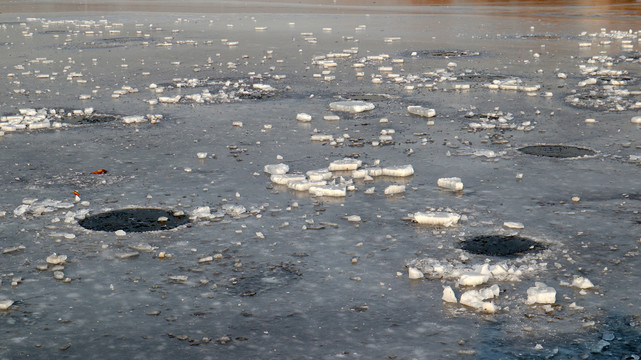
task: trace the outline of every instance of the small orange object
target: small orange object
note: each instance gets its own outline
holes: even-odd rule
[[[81,195],[75,190],[73,191],[74,195],[79,197]]]
[[[103,169],[98,170],[91,172],[94,174],[103,174],[107,173],[107,170]]]

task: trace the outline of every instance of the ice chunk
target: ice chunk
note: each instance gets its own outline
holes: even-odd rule
[[[126,236],[126,232],[123,230],[118,230],[114,232],[117,237],[122,237]]]
[[[46,262],[49,264],[54,265],[60,265],[64,264],[67,259],[67,256],[65,255],[58,255],[55,253],[46,258]]]
[[[504,221],[503,226],[510,229],[524,229],[524,225],[522,223],[518,222],[505,222]]]
[[[535,282],[535,286],[528,289],[527,292],[528,297],[525,304],[554,304],[556,300],[556,289],[552,288],[541,282]]]
[[[425,108],[421,106],[407,106],[407,111],[411,114],[429,118],[436,116],[436,113],[434,109],[431,109]]]
[[[406,189],[405,185],[389,185],[389,186],[385,188],[384,193],[386,195],[394,195],[404,193]]]
[[[164,96],[162,97],[158,97],[158,102],[163,103],[178,103],[181,99],[181,95],[177,95],[173,97],[168,97]]]
[[[298,181],[291,181],[287,183],[287,187],[293,190],[298,191],[309,191],[309,189],[313,186],[322,186],[327,184],[327,182],[322,180],[318,181],[300,180],[296,180]]]
[[[329,104],[330,110],[335,111],[340,111],[352,113],[358,113],[372,110],[376,107],[373,103],[362,101],[342,101],[338,102],[333,102]]]
[[[350,171],[355,170],[362,165],[362,161],[357,159],[350,158],[346,158],[342,160],[336,160],[330,163],[329,168],[330,171]]]
[[[350,215],[346,217],[346,220],[349,222],[357,222],[357,223],[362,221],[361,217],[358,215]]]
[[[414,267],[409,267],[408,270],[408,275],[409,279],[420,279],[424,278],[424,274],[421,271]]]
[[[281,163],[279,164],[273,164],[265,165],[264,168],[264,172],[269,174],[272,175],[279,175],[286,174],[289,170],[289,166],[285,164]]]
[[[442,299],[444,302],[453,303],[457,303],[458,301],[455,294],[453,290],[450,286],[444,286],[443,291]]]
[[[122,121],[126,124],[138,123],[145,122],[146,120],[146,118],[144,116],[140,115],[133,115],[131,116],[126,116],[122,117]]]
[[[306,179],[305,175],[299,174],[273,174],[275,175],[271,175],[270,180],[274,183],[281,185],[287,185],[289,182],[294,181],[301,181],[306,180]]]
[[[573,278],[572,284],[571,286],[581,289],[590,289],[594,287],[593,283],[588,279],[580,276]]]
[[[240,205],[228,204],[226,204],[222,206],[222,210],[227,214],[231,216],[237,216],[242,214],[246,212],[246,208],[244,206]]]
[[[204,206],[202,207],[198,207],[192,211],[191,216],[192,217],[196,219],[201,218],[209,218],[211,215],[211,211],[209,206]]]
[[[334,140],[333,136],[331,135],[319,134],[315,134],[310,136],[311,141],[324,142],[330,142]]]
[[[499,286],[495,284],[488,288],[483,289],[479,290],[471,290],[467,291],[461,295],[461,304],[488,313],[494,313],[500,309],[493,303],[484,301],[493,298],[498,297],[500,291]]]
[[[453,191],[462,191],[464,186],[460,178],[456,177],[453,177],[449,178],[439,178],[437,182],[438,187],[439,187]]]
[[[631,123],[637,124],[641,124],[641,116],[635,116],[631,118]]]
[[[0,310],[6,310],[13,305],[14,301],[12,300],[7,299],[5,300],[1,300],[0,303]]]
[[[30,205],[26,204],[21,204],[23,205],[18,206],[13,212],[16,217],[24,215],[27,211],[29,209]]]
[[[490,279],[490,275],[477,272],[470,272],[461,274],[458,281],[459,285],[464,286],[475,286],[480,285],[486,283]]]
[[[312,170],[305,172],[308,177],[310,181],[317,181],[328,180],[332,178],[333,174],[327,169],[320,169],[316,170]]]
[[[206,152],[199,152],[196,154],[198,159],[205,159],[207,157],[208,153]]]
[[[403,166],[398,166],[386,167],[382,169],[382,175],[386,176],[403,177],[410,176],[414,174],[414,170],[412,166],[413,165],[401,165]],[[377,176],[375,175],[369,174],[371,175],[369,176]]]
[[[417,212],[411,215],[414,222],[421,224],[449,227],[456,224],[461,219],[461,215],[455,213],[447,212]]]
[[[322,186],[313,186],[308,189],[311,195],[317,196],[340,197],[346,197],[346,186],[338,185],[324,185]]]
[[[300,121],[301,122],[310,122],[312,119],[311,115],[310,115],[306,113],[298,113],[296,116],[296,120]]]

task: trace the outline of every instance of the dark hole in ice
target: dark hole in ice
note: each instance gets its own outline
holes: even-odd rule
[[[167,230],[183,225],[189,222],[188,216],[175,216],[172,212],[160,209],[142,208],[132,208],[128,209],[115,210],[88,216],[84,219],[79,221],[79,225],[89,230],[113,232],[119,230],[123,230],[126,232],[139,232]],[[158,221],[162,217],[166,217],[168,221]]]
[[[251,272],[238,277],[227,289],[231,294],[242,296],[254,296],[270,290],[282,287],[287,285],[299,278],[302,274],[298,269],[288,264],[277,264],[250,270]]]
[[[518,256],[528,252],[537,251],[545,249],[544,245],[533,240],[518,236],[488,235],[481,235],[467,239],[461,243],[461,248],[464,250],[475,254],[493,256],[502,256],[506,257],[511,256]]]
[[[100,124],[114,121],[118,118],[116,115],[100,114],[93,114],[89,115],[73,115],[70,117],[63,116],[60,120],[61,122],[70,124],[75,125],[81,125]]]
[[[565,145],[534,145],[530,146],[526,146],[519,149],[519,151],[529,155],[541,156],[557,158],[571,158],[587,156],[594,155],[596,152],[590,149],[573,146]]]
[[[350,100],[357,101],[375,102],[388,100],[391,96],[384,94],[352,94],[350,95],[345,95],[344,97]]]
[[[459,57],[478,56],[481,54],[475,51],[461,50],[408,50],[401,53],[401,56],[408,57],[413,57],[412,53],[416,52],[416,57]]]
[[[523,35],[519,37],[525,39],[545,40],[558,40],[560,36],[555,35],[545,34],[526,34],[528,35]]]

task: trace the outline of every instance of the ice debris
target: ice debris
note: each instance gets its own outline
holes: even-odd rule
[[[1,300],[0,303],[0,310],[5,311],[3,310],[8,310],[14,303],[14,301],[12,300],[7,299],[5,300]]]
[[[269,174],[272,175],[280,175],[285,174],[290,171],[289,170],[289,166],[285,164],[281,163],[279,164],[275,164],[265,165],[264,168],[264,172]]]
[[[535,286],[528,289],[527,292],[528,297],[525,304],[554,304],[556,301],[556,289],[552,288],[541,282],[535,282]]]
[[[452,177],[450,178],[439,178],[437,182],[438,187],[449,190],[454,191],[462,191],[464,187],[462,182],[460,178],[456,177]]]
[[[358,113],[372,110],[376,107],[373,103],[362,101],[342,101],[338,102],[333,102],[329,104],[330,110],[335,111],[339,111],[353,113]]]
[[[408,275],[409,279],[420,279],[424,278],[424,274],[421,271],[414,267],[409,267],[408,270]]]
[[[436,116],[436,113],[434,109],[426,108],[425,108],[421,106],[408,106],[407,109],[408,113],[424,117],[430,118]]]
[[[588,279],[584,277],[578,276],[573,279],[571,286],[574,287],[581,289],[590,289],[594,287],[593,283]]]
[[[444,302],[451,303],[457,303],[458,301],[454,292],[451,286],[445,286],[443,289],[442,299]]]
[[[450,227],[458,223],[461,218],[460,214],[449,212],[417,212],[408,216],[415,222],[419,224],[441,226],[446,227]]]
[[[46,262],[49,264],[54,265],[61,265],[65,263],[67,259],[67,256],[65,255],[59,255],[55,253],[46,258]]]
[[[406,189],[406,185],[402,185],[394,184],[395,185],[390,185],[385,188],[384,193],[386,195],[395,195],[404,193]]]
[[[491,314],[496,312],[500,309],[492,302],[483,301],[485,300],[492,299],[498,297],[500,290],[499,286],[495,284],[490,287],[478,290],[471,290],[467,291],[461,295],[460,304]]]

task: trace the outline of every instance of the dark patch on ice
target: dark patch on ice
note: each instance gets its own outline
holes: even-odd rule
[[[533,145],[520,148],[518,150],[526,154],[531,155],[548,157],[559,158],[575,158],[594,155],[597,153],[593,150],[576,146],[564,145]]]
[[[420,58],[429,57],[465,57],[478,56],[481,54],[475,51],[461,50],[408,50],[401,52],[401,57],[416,57]],[[412,52],[416,52],[416,56],[412,56]]]
[[[114,115],[106,114],[93,114],[89,115],[79,115],[63,116],[58,119],[60,122],[69,124],[74,125],[90,125],[106,123],[111,122],[118,119],[118,116]]]
[[[604,86],[597,85],[589,85],[582,88],[574,94],[565,97],[565,102],[569,105],[575,107],[596,110],[620,112],[637,108],[636,103],[641,100],[641,97],[637,96],[631,91],[626,94],[615,91],[620,87],[611,88]],[[605,80],[598,76],[600,84],[606,84],[612,79],[622,81],[627,81],[628,86],[634,79],[627,77],[612,77]]]
[[[458,77],[461,80],[475,81],[477,82],[490,83],[495,80],[499,80],[504,79],[509,77],[505,75],[489,74],[483,74],[475,73],[473,74],[465,74]]]
[[[263,266],[253,269],[231,281],[227,289],[228,293],[241,296],[255,296],[270,290],[282,287],[288,285],[302,276],[301,271],[289,264],[280,264],[276,265]]]
[[[188,216],[176,216],[170,211],[160,209],[142,208],[132,208],[128,209],[115,210],[88,216],[84,219],[79,221],[79,225],[89,230],[113,232],[119,230],[123,230],[126,232],[139,232],[167,230],[183,225],[189,222]],[[168,221],[158,221],[160,217],[166,217]]]
[[[71,31],[69,30],[47,30],[39,32],[39,34],[62,34],[71,33]]]
[[[480,235],[465,240],[461,244],[462,249],[471,253],[482,255],[509,257],[522,255],[526,253],[545,249],[544,245],[531,239],[519,236],[489,235]]]
[[[108,38],[98,39],[94,41],[89,42],[85,42],[79,45],[78,48],[85,49],[106,49],[119,48],[134,44],[135,45],[140,45],[144,42],[153,42],[153,39],[149,38],[135,37],[118,37],[116,38]]]
[[[347,95],[341,96],[349,100],[358,101],[375,102],[388,100],[391,98],[389,95],[383,94],[349,94],[351,95]]]
[[[557,40],[561,38],[557,35],[549,34],[528,34],[524,35],[521,35],[517,37],[523,39],[546,40]]]

